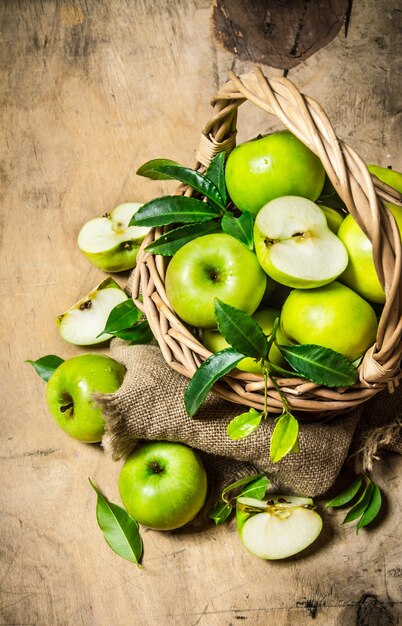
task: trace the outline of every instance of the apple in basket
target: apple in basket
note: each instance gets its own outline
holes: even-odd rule
[[[295,555],[306,548],[314,542],[322,530],[322,520],[319,514],[314,510],[313,502],[310,498],[282,495],[269,495],[269,500],[262,500],[246,497],[238,497],[236,504],[236,517],[238,533],[242,543],[247,550],[254,555],[267,560],[279,560]]]
[[[115,360],[105,355],[88,353],[73,357],[65,361],[54,370],[47,383],[46,390],[46,397],[49,410],[54,419],[65,432],[74,438],[87,443],[93,443],[101,441],[104,431],[104,421],[101,409],[94,402],[92,397],[95,392],[106,393],[112,393],[119,388],[125,375],[125,368]]]
[[[235,205],[242,211],[247,210],[255,216],[264,205],[271,200],[280,196],[293,195],[301,196],[314,201],[318,198],[323,188],[325,179],[325,171],[318,157],[306,147],[303,143],[287,130],[283,130],[238,145],[229,156],[226,165],[225,176],[228,192]]]
[[[207,476],[203,465],[197,453],[189,447],[183,444],[159,441],[142,443],[127,460],[121,470],[119,478],[119,490],[122,501],[129,514],[139,523],[149,528],[157,530],[173,530],[186,524],[194,518],[204,504],[207,491]]]
[[[349,260],[348,265],[339,279],[369,301],[380,303],[385,303],[385,294],[377,275],[373,261],[372,244],[351,215],[347,215],[339,229],[338,234],[348,250]],[[368,169],[380,179],[402,193],[402,173],[377,166],[368,166]],[[386,203],[395,219],[402,239],[402,208],[392,203]]]
[[[224,233],[218,233],[199,237],[187,243],[174,254],[167,269],[165,283],[167,297],[177,315],[190,325],[203,328],[216,328],[214,305],[215,297],[250,314],[254,313],[261,301],[265,291],[267,278],[254,253],[232,236]]]

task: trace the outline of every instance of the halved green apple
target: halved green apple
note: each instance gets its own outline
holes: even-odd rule
[[[109,277],[104,280],[93,290],[66,311],[57,317],[56,322],[59,327],[61,337],[68,342],[77,345],[94,345],[105,341],[111,338],[111,334],[103,334],[98,336],[104,329],[108,318],[113,308],[129,298],[113,278]]]
[[[99,217],[90,220],[83,225],[78,236],[78,246],[92,264],[96,267],[107,272],[119,272],[135,267],[137,254],[143,240],[149,231],[149,227],[128,226],[132,216],[143,205],[139,203],[125,203],[114,208],[111,212]]]
[[[266,204],[257,215],[254,228],[254,239],[256,252],[259,262],[267,274],[280,283],[287,286],[306,289],[318,287],[332,281],[344,271],[348,262],[348,256],[345,246],[335,234],[329,229],[325,215],[319,206],[308,199],[295,196],[284,196],[275,199]]]
[[[254,555],[264,559],[271,560],[283,559],[294,555],[303,550],[313,543],[320,533],[322,528],[322,519],[314,509],[312,498],[270,494],[268,500],[259,501],[253,498],[238,497],[236,507],[236,515],[238,534],[245,548]]]

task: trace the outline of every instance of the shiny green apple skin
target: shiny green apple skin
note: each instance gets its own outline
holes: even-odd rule
[[[160,441],[158,442],[147,442],[140,445],[124,464],[119,477],[119,491],[124,506],[128,512],[136,521],[142,525],[155,530],[173,530],[183,526],[192,520],[202,507],[205,501],[207,490],[207,476],[203,465],[197,453],[183,444]]]
[[[49,410],[51,414],[60,427],[70,436],[83,442],[92,443],[101,441],[104,431],[104,421],[101,409],[94,403],[92,397],[95,392],[106,393],[113,393],[121,386],[125,373],[125,368],[115,360],[105,355],[88,353],[73,357],[65,361],[53,372],[46,385],[46,397]]]
[[[165,283],[167,297],[174,311],[188,324],[202,328],[217,328],[214,310],[214,301],[217,297],[224,302],[242,310],[251,315],[255,312],[264,294],[267,280],[264,272],[258,262],[256,255],[234,237],[224,233],[219,233],[202,236],[186,244],[174,254],[167,269]]]
[[[280,317],[280,311],[272,309],[260,309],[254,313],[252,317],[261,327],[265,335],[270,336],[275,320]],[[211,329],[207,329],[203,331],[202,342],[213,354],[230,346],[218,330]],[[257,362],[252,358],[246,357],[237,364],[237,369],[247,372],[257,374],[262,374],[262,368],[261,363]],[[284,358],[274,343],[269,351],[269,359],[273,364],[284,366]],[[278,328],[277,337],[278,343],[282,344],[285,340]]]
[[[94,218],[85,223],[78,234],[78,246],[90,262],[99,269],[106,272],[121,272],[135,267],[137,254],[144,238],[151,229],[144,227],[128,226],[131,216],[143,205],[139,203],[124,203],[116,207],[111,211],[101,217]]]
[[[284,303],[281,314],[281,330],[290,342],[300,344],[315,344],[330,348],[342,354],[352,362],[361,357],[371,345],[375,342],[377,329],[377,319],[372,306],[352,290],[339,282],[335,281],[325,286],[309,290],[293,290]]]
[[[235,205],[242,211],[247,210],[255,216],[261,208],[269,201],[279,196],[296,195],[305,197],[314,201],[318,198],[324,185],[325,171],[319,159],[300,141],[290,131],[284,130],[238,145],[229,156],[226,165],[225,176],[228,192]]]
[[[324,212],[321,207],[308,199],[298,196],[284,196],[272,200],[262,207],[257,216],[254,225],[254,243],[257,256],[261,266],[268,275],[276,281],[288,287],[310,289],[326,284],[338,277],[347,266],[348,258],[346,249],[343,243],[330,229]]]
[[[329,229],[335,234],[337,234],[346,214],[344,214],[339,210],[319,204],[320,209],[322,210],[326,218]]]
[[[372,244],[351,215],[347,215],[338,232],[338,235],[345,245],[348,251],[349,261],[346,269],[339,279],[369,301],[381,304],[385,303],[385,294],[379,280],[374,266]],[[377,166],[369,165],[368,169],[384,182],[392,186],[402,194],[402,173]],[[395,218],[402,240],[402,207],[387,202],[387,206]]]

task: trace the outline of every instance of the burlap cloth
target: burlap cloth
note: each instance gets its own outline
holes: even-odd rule
[[[269,442],[273,427],[273,419],[264,420],[252,435],[240,441],[231,441],[226,432],[227,423],[246,408],[225,401],[210,393],[205,403],[194,418],[187,417],[184,404],[184,393],[189,380],[167,367],[158,346],[131,346],[117,338],[111,343],[111,355],[126,366],[127,372],[121,388],[113,394],[98,395],[97,400],[101,405],[105,416],[106,432],[103,443],[105,448],[115,460],[128,457],[141,440],[161,440],[182,442],[200,451],[208,474],[210,489],[209,503],[217,497],[224,486],[245,475],[262,471],[278,486],[299,495],[317,496],[326,492],[333,484],[347,458],[352,455],[358,465],[358,470],[371,468],[372,461],[383,448],[402,453],[401,415],[401,385],[393,395],[382,392],[352,412],[343,415],[337,414],[332,421],[300,423],[300,453],[285,456],[283,460],[274,464],[269,459]]]

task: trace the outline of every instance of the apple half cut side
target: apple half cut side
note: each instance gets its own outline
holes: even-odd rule
[[[90,220],[84,224],[78,235],[78,246],[92,264],[96,267],[107,272],[119,272],[135,267],[137,254],[143,240],[149,231],[149,227],[128,226],[132,217],[143,204],[137,203],[125,203],[114,208],[111,212],[99,217]]]
[[[113,336],[109,334],[100,335],[105,327],[108,318],[113,308],[122,302],[128,299],[128,297],[121,287],[109,276],[83,298],[63,313],[56,318],[56,322],[59,327],[61,337],[66,341],[73,344],[82,346],[99,344],[105,342]]]
[[[319,535],[322,529],[322,520],[320,516],[313,508],[313,503],[311,499],[284,495],[269,496],[268,500],[261,501],[251,498],[238,497],[236,507],[236,516],[238,533],[243,545],[251,554],[267,560],[277,560],[287,558],[300,552],[312,544]]]
[[[308,199],[296,196],[284,196],[275,199],[266,204],[257,215],[254,228],[254,239],[256,252],[259,262],[267,274],[280,283],[290,287],[307,289],[322,286],[332,281],[344,271],[348,262],[348,256],[346,248],[339,238],[329,229],[325,215],[319,206]]]

